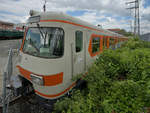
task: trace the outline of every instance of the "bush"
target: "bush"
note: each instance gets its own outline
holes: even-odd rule
[[[144,107],[145,107],[144,100],[143,102],[144,98],[145,93],[146,94],[145,90],[143,90],[143,87],[139,84],[138,83],[131,80],[127,80],[123,81],[118,81],[114,82],[112,86],[110,87],[109,91],[102,104],[103,104],[104,109],[104,113],[111,113],[113,111],[116,113],[140,113],[142,112]]]
[[[60,112],[67,113],[110,113],[114,111],[116,113],[136,113],[144,111],[144,108],[150,106],[150,53],[149,46],[150,48],[150,43],[145,42],[141,41],[138,39],[132,39],[127,42],[120,48],[114,51],[115,50],[110,50],[110,49],[103,52],[91,67],[89,68],[87,76],[84,78],[87,82],[87,88],[84,89],[80,91],[78,90],[73,91],[71,97],[66,97],[55,104],[55,111],[53,112],[60,113]]]
[[[138,38],[131,38],[133,39],[129,39],[128,42],[125,43],[121,46],[123,47],[131,49],[145,48],[150,48],[150,43],[145,41],[143,41]]]

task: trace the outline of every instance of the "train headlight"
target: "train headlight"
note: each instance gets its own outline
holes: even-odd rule
[[[44,84],[43,77],[42,76],[38,76],[33,74],[29,75],[31,76],[31,81],[34,83],[38,85],[42,85],[41,86]]]

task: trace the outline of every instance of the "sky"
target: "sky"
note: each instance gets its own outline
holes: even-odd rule
[[[96,25],[100,24],[105,29],[110,29],[117,28],[124,29],[128,31],[131,31],[131,23],[134,24],[133,18],[134,14],[134,10],[130,11],[125,8],[132,7],[133,4],[129,5],[126,4],[126,2],[135,1],[133,0],[47,0],[46,9],[47,11],[51,11],[62,12],[74,17],[76,17],[88,22],[94,25]],[[44,0],[0,0],[0,20],[3,21],[11,22],[16,23],[25,23],[29,16],[29,12],[32,8],[32,10],[43,11],[43,8]],[[147,33],[150,32],[150,0],[140,0],[140,17],[141,23],[140,21],[141,29],[141,34]]]

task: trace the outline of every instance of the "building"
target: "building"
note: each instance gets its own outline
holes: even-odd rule
[[[13,30],[14,24],[12,23],[1,21],[0,22],[0,29],[5,30]]]
[[[118,33],[119,31],[120,33],[121,29],[107,29],[107,30]]]
[[[19,23],[14,25],[14,29],[18,31],[24,31],[24,29],[26,26],[26,24],[24,23]]]
[[[128,32],[124,29],[107,29],[110,31],[123,35],[127,37],[133,37],[135,35],[131,32]]]

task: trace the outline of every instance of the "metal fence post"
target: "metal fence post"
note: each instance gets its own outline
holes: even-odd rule
[[[6,113],[7,109],[6,106],[7,108],[6,103],[6,80],[7,72],[4,72],[3,75],[3,92],[2,96],[3,98],[2,97],[3,101],[3,113]]]

